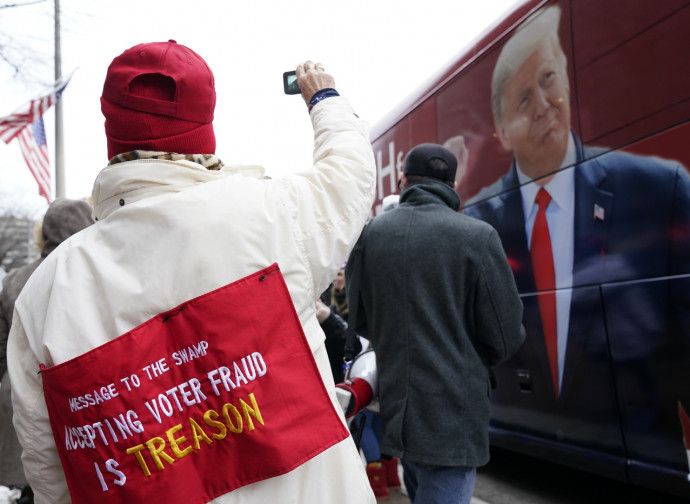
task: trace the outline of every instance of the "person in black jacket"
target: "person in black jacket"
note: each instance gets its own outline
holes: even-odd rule
[[[326,340],[325,344],[335,384],[344,381],[343,365],[343,361],[345,346],[345,335],[347,328],[347,323],[335,310],[334,306],[328,307],[321,299],[317,299],[316,306],[316,316],[326,336]],[[356,354],[360,352],[362,348],[359,338],[355,338],[354,346]]]

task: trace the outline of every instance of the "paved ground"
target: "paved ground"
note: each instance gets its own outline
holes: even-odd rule
[[[381,501],[390,504],[409,504],[410,502],[409,498],[404,493],[404,489],[398,490],[389,490],[390,497],[387,501]],[[473,497],[471,503],[472,504],[490,504],[478,499]]]
[[[402,488],[397,490],[389,490],[390,498],[386,502],[392,504],[409,504],[410,502],[409,498],[404,494]]]

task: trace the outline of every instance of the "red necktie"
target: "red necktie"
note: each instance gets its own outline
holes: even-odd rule
[[[557,339],[556,299],[555,292],[555,274],[551,241],[546,216],[546,209],[552,198],[544,188],[540,188],[535,199],[539,207],[532,232],[531,243],[531,257],[536,286],[538,293],[538,300],[543,330],[555,394],[558,398],[559,390],[559,381]]]
[[[686,450],[688,453],[688,460],[690,465],[690,418],[686,412],[683,406],[679,400],[678,405],[678,412],[683,432],[683,438]]]

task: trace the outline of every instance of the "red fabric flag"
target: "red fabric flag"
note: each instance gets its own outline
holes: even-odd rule
[[[21,151],[28,166],[39,186],[39,192],[50,204],[51,198],[51,178],[50,167],[42,115],[60,99],[61,95],[71,78],[71,74],[57,81],[47,92],[23,105],[10,115],[0,118],[0,139],[7,143],[18,137]]]
[[[43,385],[53,433],[74,504],[147,502],[153,504],[183,501],[192,504],[201,504],[244,485],[285,474],[348,436],[347,429],[337,414],[324,386],[279,268],[275,265],[162,313],[129,332],[70,361],[42,370]]]
[[[14,139],[26,127],[33,123],[39,118],[53,105],[59,100],[72,75],[71,74],[57,81],[47,92],[23,105],[10,115],[0,118],[0,139],[7,143]]]

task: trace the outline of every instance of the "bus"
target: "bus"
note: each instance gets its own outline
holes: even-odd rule
[[[371,129],[378,174],[378,191],[372,214],[381,214],[383,197],[395,193],[406,152],[426,141],[444,145],[458,156],[457,192],[462,202],[461,212],[488,222],[498,231],[523,302],[526,342],[513,357],[493,369],[491,444],[600,475],[683,497],[690,497],[690,181],[690,71],[686,67],[690,36],[690,3],[686,0],[522,0]],[[532,260],[540,204],[532,199],[542,188],[551,195],[544,206],[553,262],[546,267]],[[545,267],[551,271],[551,284],[538,280]]]

